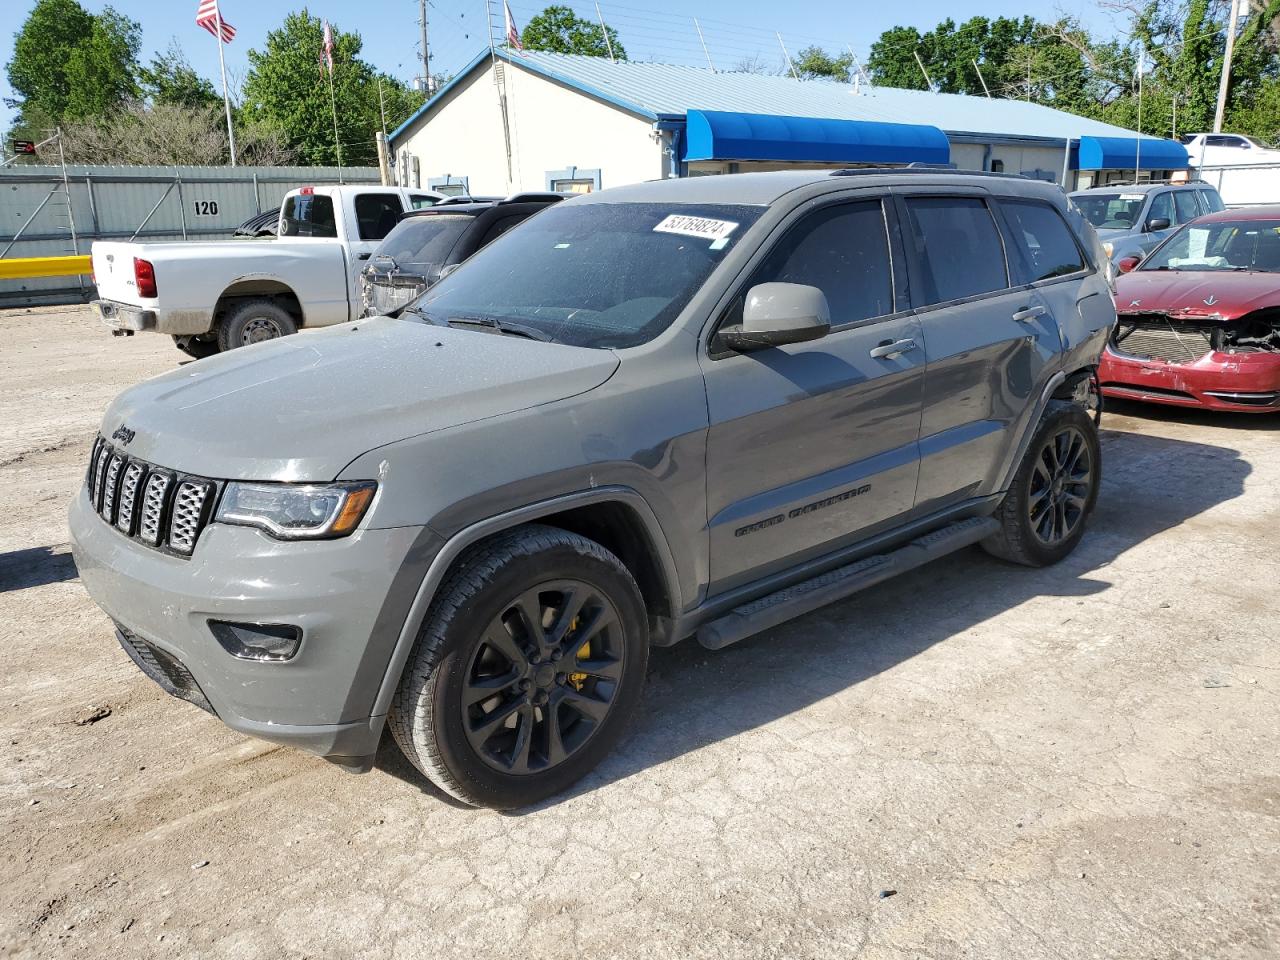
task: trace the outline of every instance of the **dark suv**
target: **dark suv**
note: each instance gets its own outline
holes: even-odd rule
[[[373,253],[361,274],[361,316],[396,315],[405,305],[479,249],[518,223],[565,197],[554,193],[524,193],[501,199],[456,198],[444,201],[436,207],[406,212]]]
[[[395,318],[378,317],[239,349],[130,388],[109,407],[69,523],[82,582],[113,619],[124,648],[147,675],[244,732],[310,750],[354,770],[369,770],[385,726],[418,770],[462,801],[505,808],[559,792],[589,771],[615,744],[639,705],[650,648],[692,639],[718,649],[972,543],[1015,562],[1039,567],[1063,559],[1082,538],[1101,480],[1093,372],[1116,316],[1095,233],[1056,186],[1016,177],[901,169],[759,173],[659,181],[603,191],[559,203],[500,236]]]

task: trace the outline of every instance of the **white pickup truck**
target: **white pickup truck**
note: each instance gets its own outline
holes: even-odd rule
[[[142,242],[96,241],[92,246],[92,265],[99,298],[91,303],[102,319],[118,334],[149,331],[171,335],[179,348],[197,358],[249,343],[294,333],[301,327],[325,326],[358,318],[360,306],[359,275],[365,262],[405,211],[434,205],[444,196],[430,191],[370,186],[307,186],[289,192],[282,201],[277,238],[196,242]]]

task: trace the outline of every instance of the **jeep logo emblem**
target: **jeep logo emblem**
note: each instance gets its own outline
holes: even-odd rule
[[[122,424],[112,434],[111,439],[120,441],[122,445],[128,445],[135,437],[135,431]]]

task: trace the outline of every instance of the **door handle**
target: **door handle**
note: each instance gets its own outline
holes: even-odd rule
[[[1042,316],[1047,312],[1045,306],[1035,305],[1018,310],[1012,314],[1012,319],[1019,322],[1028,322]]]
[[[906,352],[917,348],[916,340],[910,338],[894,341],[884,341],[869,351],[870,357],[878,359],[892,359]]]

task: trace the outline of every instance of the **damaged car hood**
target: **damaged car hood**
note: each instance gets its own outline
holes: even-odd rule
[[[1205,271],[1175,271],[1139,270],[1121,276],[1117,282],[1115,300],[1118,313],[1164,313],[1174,318],[1183,317],[1234,319],[1267,307],[1280,306],[1280,275],[1265,272]]]
[[[245,347],[189,364],[126,390],[110,405],[101,429],[104,437],[129,437],[123,452],[158,465],[217,479],[330,480],[354,458],[373,448],[413,436],[541,405],[591,390],[609,379],[619,364],[613,352],[378,317]]]

